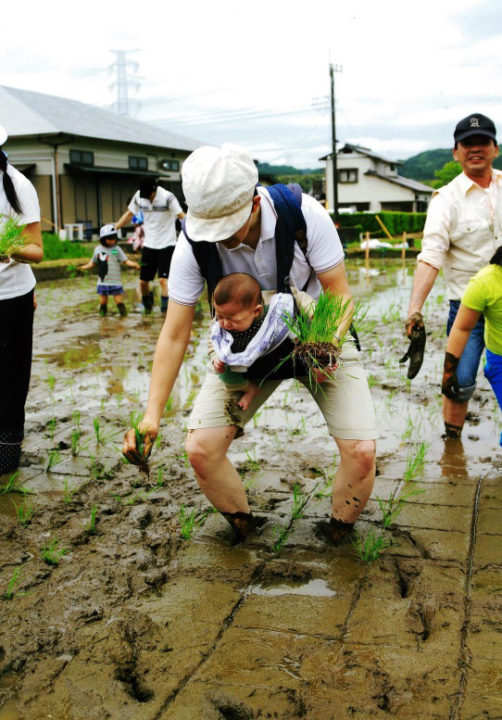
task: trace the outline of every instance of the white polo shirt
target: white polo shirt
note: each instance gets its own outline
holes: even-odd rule
[[[438,269],[443,268],[449,292],[449,299],[460,300],[470,278],[479,270],[487,264],[497,248],[502,244],[502,171],[493,170],[491,182],[488,188],[482,187],[462,173],[449,183],[434,193],[428,209],[421,252],[417,258]]]
[[[128,207],[129,211],[136,215],[140,209],[144,217],[144,222],[143,226],[145,235],[144,247],[159,249],[175,245],[177,240],[175,222],[177,217],[183,210],[174,194],[158,186],[152,203],[149,199],[140,197],[139,190],[134,195]]]
[[[308,262],[299,246],[295,242],[293,262],[290,273],[290,285],[303,289],[308,280],[307,293],[316,300],[319,296],[322,287],[316,275],[331,269],[344,260],[344,252],[334,224],[330,216],[317,200],[303,193],[302,198],[302,209],[307,227],[307,252]],[[277,271],[275,249],[275,229],[277,217],[272,200],[265,187],[259,186],[257,190],[261,197],[261,225],[259,241],[255,250],[245,245],[229,250],[216,242],[217,250],[220,256],[224,275],[234,272],[244,272],[253,276],[258,282],[262,290],[275,290],[277,282]],[[169,292],[171,300],[183,305],[194,305],[203,291],[204,281],[190,244],[182,232],[173,255],[169,278]]]
[[[13,182],[18,197],[22,212],[18,215],[12,208],[5,194],[3,186],[3,172],[0,170],[0,232],[7,219],[11,218],[21,225],[25,225],[40,221],[40,209],[37,194],[31,182],[21,173],[9,164],[7,171]],[[35,287],[36,281],[30,265],[11,260],[7,263],[0,263],[0,301],[25,295]]]

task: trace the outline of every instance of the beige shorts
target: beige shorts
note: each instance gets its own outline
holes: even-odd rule
[[[375,413],[366,375],[359,358],[359,353],[350,338],[343,346],[341,366],[336,371],[335,380],[326,382],[311,388],[307,378],[297,378],[309,391],[322,413],[332,436],[341,439],[373,440],[377,439]],[[221,381],[216,373],[211,369],[207,373],[200,391],[196,398],[188,423],[190,430],[234,425],[238,428],[237,437],[243,435],[243,428],[283,380],[264,381],[259,392],[245,412],[237,404],[243,391],[232,391]]]

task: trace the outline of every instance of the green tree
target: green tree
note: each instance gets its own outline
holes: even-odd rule
[[[459,163],[455,161],[450,161],[445,163],[441,169],[435,171],[436,180],[432,182],[432,187],[439,188],[447,184],[451,181],[458,175],[463,171]]]

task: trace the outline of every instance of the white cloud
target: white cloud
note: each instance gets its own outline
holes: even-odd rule
[[[502,124],[502,101],[498,100],[502,22],[493,0],[422,0],[417,6],[397,0],[353,0],[349,3],[321,0],[310,6],[303,0],[256,0],[252,5],[231,0],[185,0],[181,5],[153,0],[143,15],[136,0],[88,1],[78,12],[62,0],[49,0],[43,3],[25,0],[21,29],[17,8],[11,3],[2,10],[4,32],[0,49],[0,83],[65,96],[105,106],[112,104],[116,91],[109,87],[114,78],[106,69],[115,60],[109,49],[140,49],[130,58],[139,62],[140,92],[129,91],[132,99],[144,99],[138,117],[151,120],[171,117],[172,128],[200,138],[230,139],[307,166],[316,165],[318,156],[330,150],[330,115],[307,111],[314,97],[329,95],[328,61],[343,64],[343,72],[336,73],[337,135],[342,142],[351,138],[365,138],[375,151],[405,157],[430,147],[449,147],[455,122],[475,108]],[[188,123],[199,112],[214,122]],[[274,115],[279,108],[306,110],[295,114]],[[223,111],[235,111],[233,119],[223,124]],[[151,97],[165,99],[165,103],[146,103]]]

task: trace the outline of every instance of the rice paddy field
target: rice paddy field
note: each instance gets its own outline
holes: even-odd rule
[[[327,544],[321,528],[330,513],[330,489],[339,458],[311,396],[293,381],[284,382],[229,452],[245,484],[253,511],[266,521],[243,545],[233,546],[226,521],[203,498],[187,461],[184,447],[185,423],[206,367],[207,310],[201,305],[185,360],[153,452],[149,476],[121,460],[122,436],[146,402],[153,352],[163,318],[158,312],[146,318],[134,310],[136,277],[125,275],[129,316],[121,319],[111,302],[108,316],[100,319],[92,277],[38,283],[33,367],[22,464],[18,473],[0,477],[0,720],[209,720],[383,718],[470,720],[502,718],[502,457],[498,443],[502,419],[489,385],[480,372],[462,440],[443,440],[440,389],[447,303],[444,283],[439,279],[426,305],[427,357],[419,376],[410,383],[398,361],[407,346],[403,328],[414,266],[379,260],[368,272],[355,262],[348,267],[353,294],[367,307],[366,328],[360,339],[378,419],[377,475],[373,496],[362,514],[355,539],[337,548]]]

